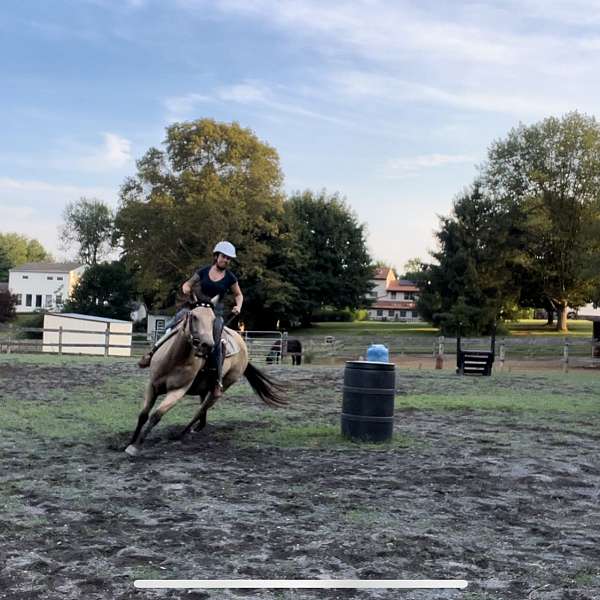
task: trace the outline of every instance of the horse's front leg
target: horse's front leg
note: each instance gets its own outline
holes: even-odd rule
[[[152,382],[148,381],[145,388],[144,393],[143,407],[138,417],[138,420],[136,428],[129,442],[128,448],[133,446],[135,447],[142,428],[148,420],[148,416],[155,402],[158,395]]]
[[[157,409],[153,412],[148,421],[139,434],[137,439],[137,443],[131,443],[124,451],[131,456],[137,456],[146,437],[161,419],[186,393],[192,382],[185,386],[168,392],[166,396]]]

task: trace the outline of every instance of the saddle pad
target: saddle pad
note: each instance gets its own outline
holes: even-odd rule
[[[224,340],[225,344],[225,358],[236,354],[240,352],[240,348],[238,342],[232,334],[232,330],[226,327],[224,327],[222,339]]]

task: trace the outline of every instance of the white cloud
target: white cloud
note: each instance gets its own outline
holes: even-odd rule
[[[103,134],[104,142],[100,148],[87,150],[87,156],[85,155],[80,158],[74,160],[76,166],[84,170],[97,171],[104,171],[118,169],[128,166],[132,162],[131,145],[130,141],[114,133],[107,132]],[[66,159],[67,164],[73,159]]]
[[[281,97],[288,91],[282,88],[276,92],[263,83],[255,81],[244,81],[232,85],[216,87],[210,95],[194,93],[168,98],[163,102],[167,110],[169,121],[179,121],[195,117],[195,112],[200,104],[208,102],[229,102],[249,106],[256,106],[263,109],[267,108],[279,112],[316,120],[320,120],[347,126],[348,122],[343,119],[306,108],[300,105],[297,100],[291,101]]]
[[[31,193],[48,193],[49,197],[74,196],[78,198],[82,196],[93,196],[103,198],[115,197],[115,189],[108,188],[75,186],[67,184],[56,184],[43,181],[33,180],[20,180],[12,178],[0,177],[0,207],[9,210],[7,206],[3,207],[4,201],[8,201],[12,195],[21,197]]]
[[[392,178],[399,177],[404,177],[414,175],[423,170],[457,164],[473,163],[477,160],[474,157],[466,155],[455,155],[434,153],[434,154],[416,156],[393,159],[388,160],[385,166],[386,177]]]

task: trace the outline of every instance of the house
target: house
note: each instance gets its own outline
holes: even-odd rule
[[[8,285],[11,293],[16,296],[16,313],[26,313],[38,310],[53,310],[60,309],[66,299],[70,297],[73,289],[85,269],[85,265],[77,263],[26,263],[9,270],[9,278]]]
[[[373,281],[374,286],[371,293],[374,301],[369,310],[369,319],[378,320],[421,321],[416,309],[416,301],[418,297],[419,289],[412,281],[397,279],[392,269],[385,267],[381,267],[376,269]]]

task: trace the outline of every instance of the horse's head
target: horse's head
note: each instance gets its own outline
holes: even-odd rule
[[[187,314],[185,327],[183,328],[191,343],[197,356],[207,358],[214,346],[215,342],[213,334],[213,326],[215,318],[213,307],[213,301],[207,298],[203,298],[196,301],[192,306],[191,311]]]

